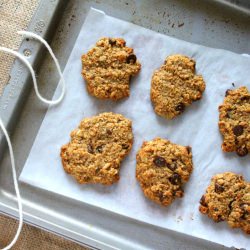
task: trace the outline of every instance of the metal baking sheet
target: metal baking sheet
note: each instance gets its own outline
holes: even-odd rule
[[[29,73],[25,65],[18,60],[15,60],[10,74],[10,78],[9,82],[5,88],[3,93],[0,97],[0,114],[3,122],[10,133],[15,127],[24,102],[26,97],[29,93],[30,88],[32,84]],[[52,39],[56,25],[56,20],[58,20],[59,16],[63,9],[66,5],[63,1],[55,0],[46,0],[40,2],[36,11],[28,28],[28,30],[32,31],[38,34],[44,38],[48,41]],[[38,42],[34,42],[29,39],[25,39],[18,50],[22,54],[27,55],[27,58],[35,70],[39,68],[43,58],[44,48],[42,44]],[[4,150],[5,140],[0,131],[0,157]]]
[[[41,34],[47,34],[48,38],[53,37],[51,44],[63,69],[66,63],[79,31],[88,11],[91,6],[104,11],[109,15],[132,22],[150,29],[176,37],[184,40],[201,44],[211,47],[221,48],[233,51],[237,53],[250,53],[250,31],[249,27],[250,21],[250,10],[249,1],[203,0],[167,0],[158,0],[153,3],[149,0],[134,1],[136,0],[105,1],[97,0],[47,1],[43,0],[29,28],[33,31],[40,19],[48,21],[42,29]],[[24,203],[25,218],[27,222],[64,236],[83,244],[103,249],[226,249],[224,247],[149,225],[120,216],[35,188],[22,183],[20,187]],[[12,138],[17,163],[18,173],[20,173],[46,111],[47,107],[37,100],[33,90],[29,91],[31,84],[28,74],[24,73],[20,62],[16,61],[13,67],[11,75],[11,81],[0,100],[1,114],[9,128],[13,128],[13,134]],[[51,59],[47,54],[39,52],[40,44],[33,41],[25,41],[20,48],[21,53],[26,48],[31,50],[33,55],[29,59],[33,63],[42,57],[43,61],[37,72],[40,90],[47,98],[52,96],[58,80],[57,72]],[[9,162],[8,153],[5,153],[0,166],[0,211],[13,216],[17,216],[16,207],[17,207]],[[4,110],[4,103],[7,93],[11,93],[11,100]],[[11,84],[18,85],[12,88],[19,91],[11,90]],[[67,1],[67,5],[63,13],[63,6]]]

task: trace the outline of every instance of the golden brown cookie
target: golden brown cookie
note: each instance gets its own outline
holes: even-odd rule
[[[131,149],[133,141],[132,126],[132,122],[120,114],[108,113],[103,113],[90,118],[86,118],[82,120],[78,128],[71,132],[71,141],[61,148],[61,153],[62,163],[65,171],[70,174],[80,183],[100,183],[106,185],[113,184],[119,180],[119,173],[120,165],[122,161]]]
[[[222,146],[222,150],[226,152],[231,152],[235,151],[239,156],[246,156],[250,151],[250,93],[246,87],[241,87],[235,90],[226,90],[226,96],[222,105],[219,106],[219,127],[220,131],[224,138]]]
[[[228,219],[228,224],[233,228],[240,228],[248,234],[250,234],[250,183],[247,183],[245,189],[237,196],[236,200],[232,203],[231,208],[232,206],[232,211],[229,216]]]
[[[212,179],[210,184],[205,193],[202,197],[200,201],[200,205],[199,209],[201,213],[206,214],[216,222],[227,221],[230,226],[234,228],[240,228],[247,233],[250,233],[250,184],[245,181],[242,176],[229,172],[224,173],[215,175]]]
[[[91,50],[89,50],[87,54],[82,55],[82,75],[86,81],[87,85],[88,92],[92,95],[98,98],[103,99],[107,99],[118,100],[122,98],[130,96],[130,91],[129,87],[131,76],[135,75],[140,71],[141,65],[137,59],[136,55],[134,53],[132,48],[126,47],[126,43],[124,39],[120,38],[101,38]]]
[[[145,196],[157,203],[166,206],[172,203],[176,197],[180,198],[184,195],[183,185],[188,181],[193,168],[192,163],[192,157],[191,148],[171,143],[170,141],[156,137],[153,141],[144,142],[136,157],[137,162],[136,171],[136,177],[140,184]]]
[[[168,119],[171,119],[183,113],[186,107],[190,105],[195,101],[200,100],[205,89],[205,83],[202,76],[198,75],[195,75],[195,61],[187,56],[179,55],[172,55],[167,57],[164,64],[158,69],[154,73],[152,78],[151,87],[151,100],[154,106],[155,111],[158,115]]]

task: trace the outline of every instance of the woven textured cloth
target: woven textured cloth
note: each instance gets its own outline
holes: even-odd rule
[[[31,226],[25,224],[23,228],[22,232],[18,241],[12,249],[13,250],[63,250],[82,250],[87,249],[73,242],[64,239],[60,237]],[[16,231],[18,224],[16,220],[0,215],[0,248],[6,246],[12,239]]]
[[[32,16],[38,5],[39,0],[0,0],[0,46],[4,46],[17,50],[21,42],[21,36],[17,34],[17,31],[25,29],[30,21]],[[25,224],[17,244],[11,249],[16,250],[48,250],[46,249],[55,250],[67,249],[82,250],[87,248],[80,246],[77,244],[34,227]],[[17,229],[18,223],[16,220],[0,215],[0,248],[6,246],[13,238]],[[14,59],[13,57],[0,52],[0,96],[9,79],[9,73]]]

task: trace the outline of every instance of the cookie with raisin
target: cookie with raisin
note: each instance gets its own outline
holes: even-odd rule
[[[250,184],[244,180],[243,176],[230,172],[226,172],[224,173],[215,175],[211,180],[211,182],[207,189],[205,194],[201,197],[199,209],[201,213],[206,215],[212,219],[216,222],[226,221],[230,227],[235,228],[240,228],[246,233],[250,234]]]
[[[168,140],[160,138],[156,138],[151,141],[144,142],[137,154],[136,159],[137,163],[136,168],[136,177],[140,184],[145,196],[155,202],[162,205],[166,206],[172,203],[177,198],[183,197],[184,191],[184,184],[188,181],[193,169],[191,146],[183,146],[172,143]]]
[[[234,90],[227,90],[225,96],[224,102],[219,106],[219,129],[223,137],[222,150],[225,152],[236,152],[238,156],[242,157],[247,155],[250,151],[250,93],[246,87],[241,87]]]
[[[92,95],[100,99],[106,99],[117,100],[121,99],[130,95],[130,83],[131,77],[136,75],[140,71],[141,65],[136,56],[132,48],[126,46],[125,40],[121,38],[110,38],[104,37],[99,40],[94,47],[81,57],[82,63],[82,75],[86,82],[88,92]]]
[[[151,100],[154,106],[154,109],[157,114],[167,119],[172,119],[184,112],[186,108],[192,104],[192,102],[200,100],[205,89],[205,83],[203,77],[195,74],[195,66],[196,64],[194,60],[186,56],[176,54],[178,55],[172,55],[166,58],[165,63],[158,69],[154,73],[152,77],[151,86]]]
[[[80,124],[79,127],[71,132],[71,138],[70,142],[61,148],[61,157],[64,170],[75,178],[80,184],[93,183],[98,183],[106,185],[111,185],[119,180],[119,172],[121,163],[125,157],[130,152],[133,142],[132,123],[130,120],[119,114],[111,113],[102,113],[93,117],[83,119]]]

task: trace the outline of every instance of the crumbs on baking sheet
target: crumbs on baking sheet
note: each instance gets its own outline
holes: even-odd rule
[[[194,214],[192,212],[190,215],[190,219],[193,220],[194,220]]]
[[[177,224],[178,223],[182,221],[183,221],[183,220],[182,216],[178,216],[176,220]]]

